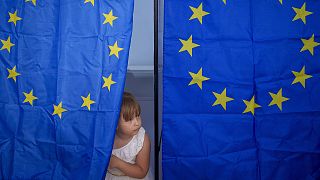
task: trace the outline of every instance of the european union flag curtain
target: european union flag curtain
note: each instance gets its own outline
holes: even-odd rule
[[[286,0],[165,0],[164,12],[164,26],[163,115],[163,176],[165,180],[174,179],[266,179],[320,179],[320,1]]]
[[[0,60],[0,167],[0,179],[102,179],[105,174],[112,148],[114,134],[120,109],[121,98],[124,86],[132,27],[133,0],[5,0],[0,2]]]

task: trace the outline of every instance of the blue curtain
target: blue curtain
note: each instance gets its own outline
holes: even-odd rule
[[[124,87],[130,41],[132,30],[133,0],[5,0],[0,3],[0,37],[1,41],[0,62],[0,179],[100,179],[104,178],[110,156],[121,103],[121,99]]]
[[[320,51],[320,1],[287,0],[164,0],[164,36],[163,101],[163,176],[164,180],[177,179],[247,179],[282,179],[320,179]]]

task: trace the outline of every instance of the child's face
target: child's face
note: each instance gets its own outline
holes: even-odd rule
[[[122,114],[120,114],[120,118],[118,124],[118,131],[123,134],[130,136],[133,136],[137,134],[141,126],[141,117],[139,116],[134,116],[131,120],[127,121],[124,119]]]

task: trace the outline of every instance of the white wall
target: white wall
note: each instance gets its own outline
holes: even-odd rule
[[[135,0],[134,15],[133,31],[131,44],[130,51],[128,69],[131,70],[153,70],[153,42],[154,41],[153,34],[153,13],[154,9],[153,8],[153,0]]]

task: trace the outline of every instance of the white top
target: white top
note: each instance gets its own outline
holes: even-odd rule
[[[134,164],[136,159],[137,154],[139,153],[143,146],[145,134],[145,130],[142,126],[136,135],[133,136],[129,143],[122,147],[117,149],[113,149],[112,151],[112,155],[114,155],[124,161],[129,163]],[[132,178],[124,175],[121,171],[115,168],[111,169],[109,169],[107,174],[105,178],[105,180],[137,180],[136,178]],[[151,176],[150,171],[149,171],[145,178],[141,179],[142,180],[152,180]]]

